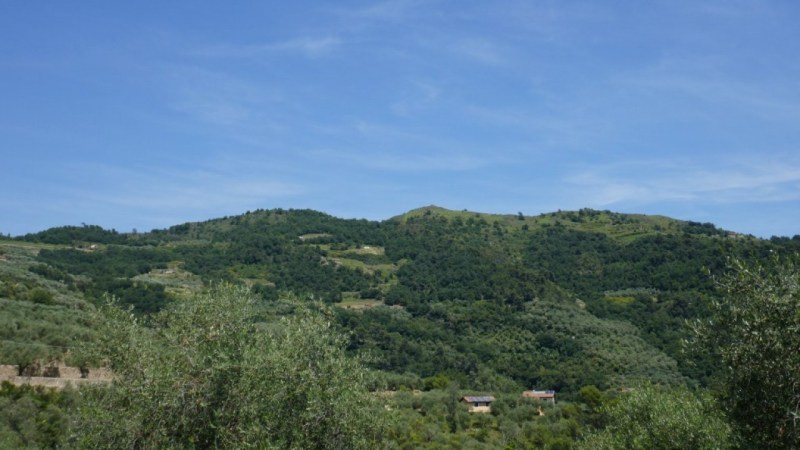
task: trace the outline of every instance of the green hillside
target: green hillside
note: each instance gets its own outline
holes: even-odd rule
[[[54,268],[37,260],[38,253],[42,250],[55,250],[61,248],[50,244],[32,244],[18,241],[0,240],[0,363],[18,365],[23,372],[31,366],[41,365],[55,359],[69,357],[70,350],[87,341],[94,339],[94,332],[85,312],[92,307],[74,284],[82,282],[68,273]]]
[[[220,280],[247,285],[266,307],[280,309],[281,300],[289,297],[329,304],[339,328],[348,333],[347,353],[366,358],[375,390],[425,391],[427,397],[455,385],[461,391],[511,395],[524,389],[554,389],[562,400],[584,401],[588,387],[612,396],[644,381],[675,388],[713,388],[721,363],[711,355],[684,353],[681,343],[689,336],[686,321],[708,316],[710,302],[719,297],[711,277],[724,273],[729,257],[760,262],[775,254],[792,255],[800,249],[800,238],[757,239],[718,229],[710,224],[680,221],[660,216],[633,215],[585,209],[532,216],[484,214],[429,206],[383,221],[341,219],[311,210],[263,210],[137,234],[122,234],[95,226],[63,227],[0,241],[1,363],[28,365],[73,358],[73,349],[96,337],[88,315],[109,293],[144,319],[178,299],[192,297]],[[557,413],[580,428],[591,423],[591,410]],[[578,435],[562,430],[552,436],[572,440]],[[406,406],[420,410],[412,396]],[[547,427],[565,426],[556,420]]]
[[[122,234],[95,226],[56,228],[1,242],[4,254],[2,295],[5,309],[22,309],[46,302],[57,316],[71,317],[109,292],[144,315],[156,311],[172,299],[201,291],[204,285],[219,280],[243,282],[269,302],[289,293],[339,306],[339,321],[353,332],[351,351],[378,355],[373,366],[392,373],[412,373],[421,378],[447,375],[467,386],[486,382],[487,377],[501,383],[554,388],[570,393],[589,383],[605,388],[622,386],[632,378],[644,377],[671,382],[705,382],[711,368],[688,363],[680,351],[683,320],[703,315],[713,288],[706,271],[721,272],[728,256],[758,257],[773,251],[791,251],[796,241],[768,242],[716,229],[713,225],[679,221],[659,216],[631,215],[587,209],[534,216],[485,214],[427,206],[385,221],[347,220],[308,210],[263,210],[137,234]],[[35,344],[58,345],[46,339],[50,332],[13,334]],[[73,325],[61,327],[65,332],[80,335]]]

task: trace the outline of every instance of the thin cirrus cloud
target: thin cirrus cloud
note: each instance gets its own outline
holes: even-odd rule
[[[714,169],[685,167],[669,163],[648,162],[635,164],[630,163],[615,167],[589,169],[566,177],[565,181],[593,204],[599,206],[610,206],[624,204],[653,204],[664,201],[688,201],[706,203],[773,203],[800,200],[800,166],[769,163],[742,164]]]
[[[797,121],[800,117],[800,99],[795,91],[787,92],[782,85],[774,87],[761,83],[747,82],[722,73],[702,73],[705,69],[699,66],[696,74],[685,70],[675,71],[663,69],[646,70],[635,75],[622,76],[615,81],[617,86],[644,91],[659,91],[682,95],[710,105],[733,108],[737,111],[765,119],[785,121]]]
[[[450,46],[451,51],[456,55],[466,59],[470,61],[488,65],[500,65],[506,62],[506,58],[502,49],[495,43],[487,39],[479,38],[466,38],[458,41]]]
[[[269,56],[278,53],[290,53],[303,55],[309,57],[317,57],[332,53],[343,45],[343,39],[332,36],[312,37],[299,37],[282,41],[259,44],[231,45],[214,45],[201,48],[191,51],[189,55],[213,58],[255,58]]]
[[[128,207],[153,211],[184,210],[194,209],[213,210],[224,208],[250,206],[269,199],[288,198],[306,193],[307,189],[300,184],[274,179],[261,173],[247,174],[242,167],[234,170],[212,170],[207,168],[183,169],[173,169],[127,168],[105,165],[84,165],[76,168],[75,173],[92,174],[84,187],[75,187],[69,197],[82,199],[93,204],[115,207]]]
[[[462,152],[442,150],[425,154],[410,152],[403,152],[399,150],[391,152],[384,151],[357,149],[333,149],[329,148],[310,151],[309,156],[317,160],[327,161],[335,167],[347,166],[368,169],[379,170],[385,173],[414,172],[458,172],[475,170],[487,167],[498,162],[484,156],[479,156]]]
[[[148,229],[170,226],[192,220],[204,220],[272,205],[295,205],[310,189],[303,183],[268,174],[243,173],[243,169],[232,171],[201,169],[179,169],[127,168],[104,164],[77,164],[70,167],[70,175],[65,174],[54,184],[43,186],[33,193],[21,193],[16,202],[10,204],[15,214],[28,216],[49,226],[72,225],[83,222],[99,224],[105,228],[128,230],[132,228]],[[22,228],[10,220],[4,223],[3,232],[20,234],[39,230]],[[38,201],[45,196],[49,201]],[[0,199],[0,204],[7,203]]]
[[[426,80],[415,80],[410,83],[410,87],[405,90],[390,106],[392,112],[401,116],[408,116],[415,112],[421,111],[434,105],[442,97],[443,90],[437,83]]]
[[[359,121],[344,131],[356,137],[354,145],[348,151],[324,152],[327,156],[337,160],[372,168],[390,171],[440,171],[447,172],[473,170],[487,167],[503,162],[504,154],[487,154],[480,146],[469,143],[458,137],[449,137],[434,133],[368,121]]]
[[[286,112],[295,109],[286,98],[286,94],[263,84],[256,83],[235,75],[202,67],[183,65],[171,65],[161,69],[160,87],[168,100],[166,105],[169,110],[180,113],[197,122],[212,126],[238,141],[251,142],[267,133],[278,132],[286,128]]]
[[[351,161],[357,161],[367,167],[389,171],[412,171],[416,172],[433,171],[441,171],[446,172],[476,170],[489,164],[486,158],[469,155],[448,152],[434,155],[406,154],[388,154],[384,153],[365,157],[361,155],[342,156]]]
[[[370,3],[360,8],[338,8],[331,10],[337,15],[341,17],[364,20],[398,20],[406,18],[411,11],[421,6],[430,6],[430,2],[423,3],[418,0],[388,0],[384,1]]]

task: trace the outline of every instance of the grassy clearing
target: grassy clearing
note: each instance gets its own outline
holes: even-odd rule
[[[625,296],[606,296],[605,299],[606,301],[619,305],[628,305],[634,302],[635,299],[633,297]]]
[[[353,249],[348,249],[342,253],[351,253],[361,255],[384,255],[385,251],[384,247],[378,246],[370,246],[366,245]]]
[[[49,250],[64,248],[70,248],[67,246],[50,244],[34,243],[19,241],[0,241],[0,256],[12,254],[18,254],[22,252],[28,255],[33,256],[37,255],[41,249],[51,249]]]
[[[200,277],[190,272],[183,269],[181,262],[176,261],[170,263],[166,269],[155,269],[145,274],[139,275],[132,279],[149,283],[164,285],[167,292],[173,295],[183,297],[198,293],[203,290],[203,284]]]
[[[359,269],[367,271],[368,267],[364,262],[345,258],[341,258],[333,257],[334,258],[329,258],[334,264],[345,267],[349,269]]]
[[[368,264],[362,261],[341,257],[332,257],[327,259],[331,261],[335,264],[353,270],[359,269],[369,274],[377,273],[388,274],[396,272],[397,268],[394,264]]]
[[[328,233],[308,233],[310,234],[306,234],[298,236],[298,237],[301,241],[308,242],[315,241],[313,240],[324,238],[331,237],[332,235]]]
[[[384,304],[381,300],[367,299],[361,299],[356,296],[352,297],[342,294],[344,299],[340,302],[335,305],[345,309],[360,310],[369,309]]]

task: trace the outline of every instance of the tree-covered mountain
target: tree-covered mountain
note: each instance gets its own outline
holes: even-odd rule
[[[268,302],[288,292],[342,306],[337,316],[343,326],[352,331],[351,351],[372,353],[374,367],[393,373],[411,373],[423,378],[440,376],[488,389],[503,383],[554,388],[570,393],[590,384],[609,389],[640,377],[673,383],[708,381],[713,364],[687,360],[680,350],[684,320],[704,315],[708,299],[715,294],[710,274],[721,273],[729,256],[756,259],[774,252],[790,253],[800,246],[798,238],[767,241],[720,230],[710,224],[684,222],[657,216],[630,215],[587,209],[534,216],[484,214],[425,207],[385,221],[347,220],[308,210],[264,210],[139,234],[122,234],[96,226],[60,227],[6,241],[4,249],[21,243],[42,244],[35,258],[26,263],[28,284],[54,287],[94,302],[109,292],[141,313],[155,312],[171,299],[217,279],[246,283]],[[35,294],[33,287],[20,294],[20,279],[5,275],[2,297],[18,299]]]
[[[713,279],[725,272],[729,258],[752,262],[765,261],[773,255],[795,255],[800,249],[800,236],[764,240],[719,229],[710,224],[680,221],[658,216],[633,215],[587,209],[530,216],[484,214],[430,206],[383,221],[340,219],[313,210],[264,210],[131,235],[95,226],[63,227],[0,241],[0,306],[5,310],[0,363],[30,364],[68,355],[79,342],[93,339],[93,326],[82,312],[110,294],[142,316],[149,315],[220,280],[248,285],[266,306],[288,296],[330,303],[339,327],[349,334],[348,353],[363,356],[375,373],[375,388],[442,390],[455,383],[463,390],[510,394],[526,388],[555,389],[563,399],[578,399],[587,388],[610,392],[645,382],[669,386],[712,387],[721,363],[710,354],[684,352],[681,344],[688,336],[687,321],[709,316],[711,301],[719,298]]]

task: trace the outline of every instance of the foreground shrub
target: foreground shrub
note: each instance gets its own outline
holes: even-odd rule
[[[110,304],[103,308],[103,328],[99,344],[92,350],[106,357],[116,377],[111,386],[83,390],[80,413],[73,429],[74,446],[95,448],[374,448],[382,424],[364,384],[364,369],[343,353],[343,337],[334,330],[322,314],[298,306],[298,312],[290,317],[266,323],[256,302],[247,289],[221,285],[209,293],[175,303],[157,315],[146,325],[137,316]]]

